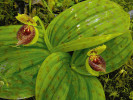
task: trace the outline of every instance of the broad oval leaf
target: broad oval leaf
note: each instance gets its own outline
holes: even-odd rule
[[[102,73],[101,71],[100,75],[105,74],[112,72],[117,69],[121,67],[131,56],[133,52],[133,43],[132,38],[130,32],[127,31],[127,33],[125,33],[119,37],[112,39],[112,40],[105,43],[104,43],[107,47],[105,51],[99,55],[103,57],[106,63],[106,73]],[[92,47],[92,48],[90,48],[82,50],[75,51],[72,57],[72,61],[70,62],[74,65],[72,65],[74,70],[81,74],[86,75],[91,75],[88,71],[87,73],[85,62],[87,58],[87,52],[93,48],[95,48],[96,47]]]
[[[47,31],[48,37],[52,46],[56,48],[58,46],[60,46],[60,49],[64,47],[66,45],[62,45],[73,40],[77,40],[86,37],[100,36],[102,35],[116,33],[125,33],[129,28],[130,22],[130,18],[128,13],[124,12],[122,8],[117,4],[108,0],[87,0],[77,4],[66,10],[60,14],[51,22],[46,31]],[[73,46],[72,48],[74,48]],[[80,49],[82,49],[81,47]]]
[[[72,79],[71,78],[71,83],[68,95],[67,94],[67,99],[65,100],[105,100],[105,95],[103,89],[103,88],[100,82],[96,77],[92,76],[86,76],[78,74],[77,72],[71,71],[71,75]]]
[[[70,66],[69,64],[71,59],[69,58],[71,58],[69,54],[60,52],[56,52],[58,53],[53,53],[46,58],[41,66],[41,68],[39,70],[36,82],[36,99],[39,100],[57,100],[59,97],[61,100],[65,100],[66,97],[68,92],[70,83],[71,81],[71,77],[69,71],[70,73],[69,69],[70,70],[69,66]]]
[[[119,36],[120,35],[124,33],[114,33],[116,34],[111,34],[99,36],[95,36],[91,37],[83,38],[71,41],[60,45],[54,48],[52,48],[54,49],[50,51],[54,52],[58,52],[57,51],[63,52],[67,52],[74,51],[87,48],[95,46],[106,42],[114,38]]]
[[[107,50],[106,50],[100,55],[103,57],[107,64],[106,73],[99,73],[101,74],[99,75],[108,73],[113,71],[119,68],[131,56],[132,52],[133,45],[131,37],[129,30],[130,22],[130,18],[129,14],[124,11],[119,5],[111,1],[107,0],[87,0],[85,1],[75,5],[62,13],[53,20],[48,27],[46,31],[47,31],[49,38],[50,42],[54,48],[54,49],[58,51],[59,50],[67,52],[66,47],[69,46],[65,44],[67,44],[71,45],[71,50],[75,51],[72,58],[71,65],[75,71],[85,75],[92,75],[86,71],[85,62],[87,58],[87,52],[91,49],[103,44],[107,45]],[[117,37],[111,40],[103,42],[104,43],[99,44],[97,44],[101,42],[99,39],[99,42],[94,40],[91,44],[87,44],[91,45],[88,49],[82,50],[84,46],[76,47],[78,43],[80,45],[80,41],[76,43],[76,39],[77,41],[83,38],[89,37],[100,36],[104,35],[112,34],[116,33],[123,33],[123,35]],[[82,49],[78,51],[76,51],[75,47]],[[94,43],[96,45],[92,45],[93,44],[94,41]]]
[[[16,47],[17,40],[16,36],[18,29],[22,26],[20,25],[16,25],[14,26],[4,26],[0,27],[0,81],[4,82],[4,85],[0,87],[0,98],[13,99],[19,99],[26,98],[34,96],[35,88],[35,82],[39,67],[40,67],[40,65],[43,61],[49,54],[49,51],[48,51],[43,39],[43,34],[42,30],[38,27],[40,35],[39,39],[37,43],[31,46],[27,47],[24,46]]]
[[[41,66],[40,70],[39,70],[36,82],[36,99],[39,100],[77,100],[105,100],[105,97],[103,89],[101,84],[96,77],[87,76],[83,76],[77,73],[70,69],[70,64],[71,56],[66,53],[60,52],[56,52],[58,53],[53,53],[46,58]]]

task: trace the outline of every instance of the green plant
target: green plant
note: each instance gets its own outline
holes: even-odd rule
[[[16,34],[15,34],[20,27],[20,25],[12,26],[4,26],[0,27],[0,44],[1,48],[0,57],[1,55],[0,64],[1,71],[0,75],[0,79],[2,84],[0,90],[0,97],[5,98],[12,99],[30,97],[36,95],[36,100],[53,99],[59,99],[63,100],[66,99],[89,100],[105,100],[104,92],[100,83],[97,78],[87,71],[85,62],[87,58],[87,52],[96,47],[103,44],[107,45],[107,49],[100,54],[106,62],[106,73],[100,72],[99,71],[99,75],[107,74],[119,68],[131,56],[133,47],[132,38],[129,29],[130,19],[128,14],[122,10],[120,6],[110,1],[106,0],[88,0],[74,6],[67,10],[62,13],[52,21],[48,27],[45,32],[38,26],[39,34],[40,32],[38,41],[34,45],[28,46],[21,46],[17,48],[13,46],[17,43]],[[47,37],[43,34],[47,34],[48,38]],[[36,82],[36,88],[35,85],[35,80]],[[74,67],[74,69],[71,68]]]

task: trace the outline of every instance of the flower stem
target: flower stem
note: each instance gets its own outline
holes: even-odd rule
[[[48,6],[45,0],[42,0],[44,5],[48,8],[49,12],[53,15],[53,13],[49,7]]]
[[[50,51],[51,51],[53,47],[52,46],[50,43],[49,38],[48,40],[48,35],[47,34],[44,26],[42,21],[41,20],[38,16],[36,16],[32,18],[36,21],[40,21],[39,22],[43,30],[44,34],[44,40],[49,50]]]
[[[29,0],[29,11],[31,14],[31,6],[32,0]]]

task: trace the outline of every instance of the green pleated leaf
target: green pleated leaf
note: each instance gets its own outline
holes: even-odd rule
[[[73,48],[77,48],[84,49],[84,46],[82,42],[80,41],[76,43],[76,40],[83,38],[106,35],[116,33],[123,33],[123,35],[119,36],[118,37],[100,44],[101,40],[97,41],[98,46],[103,44],[107,45],[107,50],[104,51],[101,55],[104,59],[106,62],[106,73],[99,73],[101,74],[105,74],[113,71],[119,68],[131,56],[132,52],[133,45],[131,37],[129,30],[130,23],[130,19],[129,14],[122,9],[119,5],[111,1],[107,0],[87,0],[82,2],[81,2],[68,9],[55,18],[48,27],[46,31],[47,31],[49,37],[48,37],[51,43],[55,50],[55,51],[64,48],[64,49],[60,51],[67,50],[69,46],[69,51],[75,50],[77,50]],[[96,47],[92,42],[88,43],[88,49],[83,50],[75,51],[72,58],[71,65],[75,71],[85,75],[90,75],[90,73],[87,73],[85,63],[86,58],[87,60],[87,55],[86,55],[89,50]],[[80,47],[76,47],[79,45],[76,45],[81,43]],[[69,44],[67,45],[62,45],[64,44]],[[94,42],[95,44],[95,40],[94,38]]]
[[[105,51],[99,55],[103,57],[106,63],[106,73],[102,73],[101,71],[100,75],[102,74],[106,74],[115,70],[119,68],[128,60],[131,55],[133,51],[133,43],[132,38],[130,32],[127,31],[127,32],[122,35],[119,37],[112,39],[112,40],[105,43],[104,43],[107,47]],[[75,51],[72,57],[72,59],[71,63],[73,67],[73,71],[74,70],[79,73],[85,75],[91,75],[88,71],[87,73],[85,62],[87,58],[87,52],[93,48],[96,48],[94,47],[91,48],[77,51]]]
[[[83,76],[79,74],[78,74],[75,72],[71,71],[71,75],[72,79],[71,78],[71,83],[68,95],[67,96],[67,100],[105,100],[105,97],[103,89],[101,84],[97,78],[93,76]]]
[[[48,37],[52,46],[56,48],[56,46],[58,47],[59,45],[66,43],[82,38],[97,36],[100,36],[105,34],[122,33],[126,32],[129,28],[130,22],[130,18],[128,13],[124,12],[122,8],[117,4],[108,0],[87,0],[77,4],[66,10],[60,14],[51,22],[46,31],[47,31]],[[74,45],[73,43],[72,45]],[[61,45],[63,46],[65,45]]]
[[[41,66],[40,70],[39,70],[36,82],[36,99],[39,100],[58,100],[56,99],[64,100],[66,99],[70,84],[71,80],[69,64],[71,59],[70,60],[70,55],[66,54],[68,53],[63,53],[59,52],[57,53],[53,53],[45,59],[42,65]]]
[[[77,100],[105,100],[105,97],[104,92],[102,86],[96,77],[91,77],[83,76],[75,72],[70,69],[70,63],[71,57],[66,53],[60,52],[56,52],[58,53],[53,53],[45,59],[38,73],[37,79],[36,82],[36,99],[39,100]]]
[[[79,39],[68,42],[60,45],[52,49],[54,50],[51,51],[55,52],[58,51],[63,52],[67,52],[74,51],[87,48],[95,46],[106,42],[122,34],[123,33],[116,33],[114,34],[110,34],[106,35],[96,36],[84,38]]]
[[[35,82],[38,71],[39,68],[44,59],[49,55],[49,53],[43,39],[43,34],[42,30],[38,27],[40,33],[38,42],[31,46],[26,47],[22,46],[18,47],[15,47],[17,42],[16,36],[18,29],[22,26],[20,25],[16,25],[14,26],[4,26],[0,27],[0,81],[1,81],[5,84],[0,87],[0,98],[13,99],[27,98],[33,96],[34,96],[35,90]]]

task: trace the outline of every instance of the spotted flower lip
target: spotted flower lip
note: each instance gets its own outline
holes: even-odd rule
[[[99,76],[100,71],[101,72],[104,72],[105,74],[106,70],[106,63],[104,59],[104,57],[103,59],[100,55],[104,50],[105,52],[106,46],[107,45],[101,45],[103,46],[99,46],[90,50],[87,52],[88,58],[86,60],[86,68],[89,73],[95,76]]]
[[[28,46],[33,44],[37,42],[39,35],[39,33],[36,27],[34,27],[38,25],[37,24],[35,18],[32,19],[32,18],[25,14],[18,14],[18,16],[16,16],[16,19],[25,24],[19,29],[17,33],[17,37],[18,41],[17,46],[21,45]]]
[[[17,37],[18,41],[17,45],[25,44],[23,45],[25,45],[31,42],[35,36],[35,28],[33,26],[24,24],[19,30],[17,33]]]
[[[106,63],[102,57],[98,55],[92,55],[89,57],[89,61],[88,61],[91,68],[96,71],[106,72]]]

